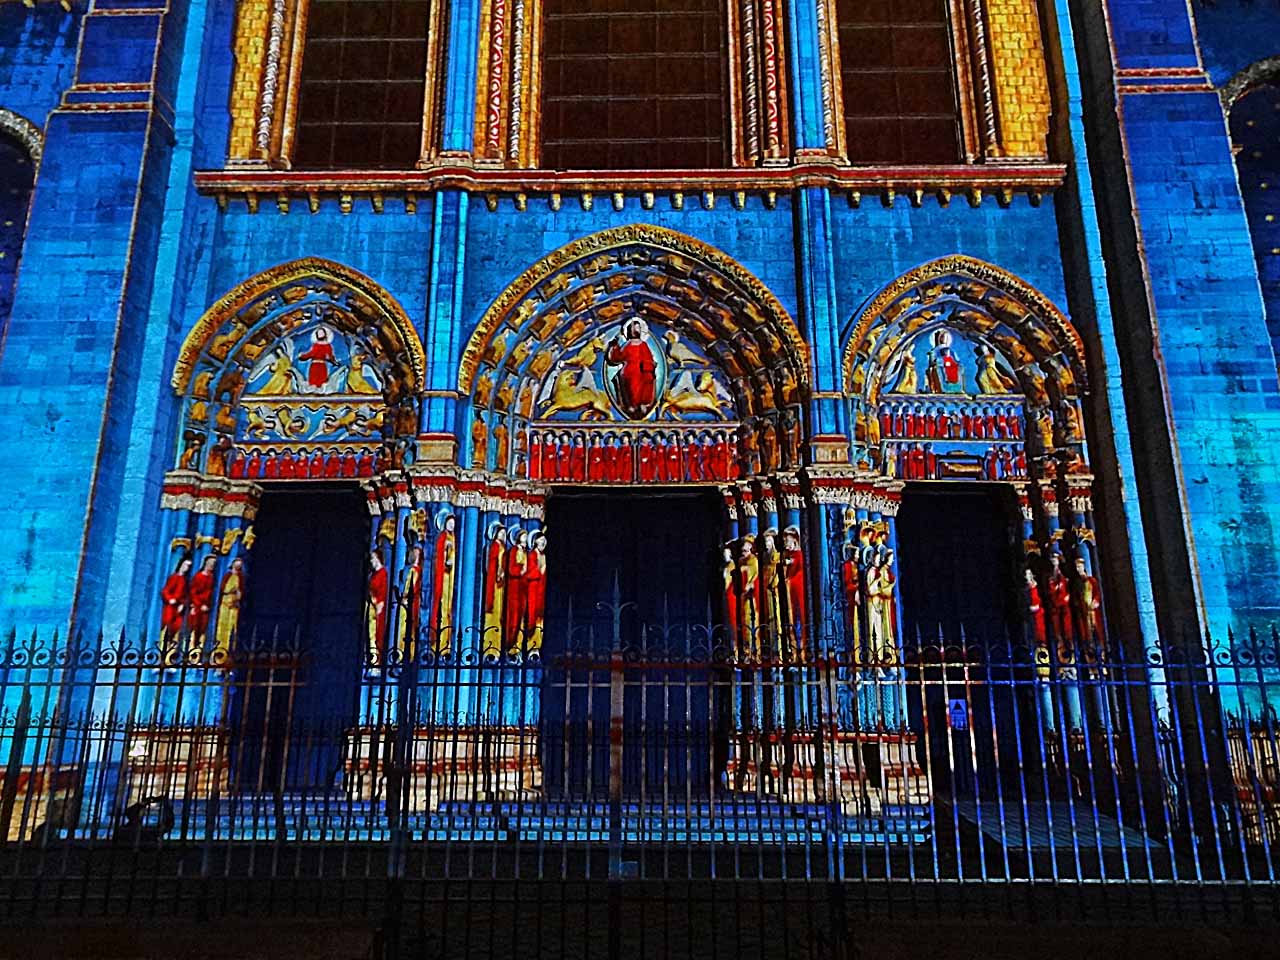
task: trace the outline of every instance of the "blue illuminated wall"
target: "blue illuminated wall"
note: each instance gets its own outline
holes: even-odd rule
[[[1108,406],[1090,427],[1102,435],[1094,450],[1118,449],[1097,467],[1115,492],[1116,519],[1105,534],[1132,538],[1126,569],[1108,571],[1118,590],[1138,594],[1133,607],[1189,608],[1216,626],[1275,616],[1280,532],[1280,397],[1253,256],[1221,105],[1201,66],[1190,16],[1181,0],[1109,0],[1111,35],[1100,21],[1058,10],[1056,31],[1068,44],[1058,63],[1059,155],[1092,163],[1054,197],[983,203],[865,199],[855,207],[842,194],[812,187],[780,192],[771,208],[753,192],[740,210],[723,191],[709,210],[692,190],[679,210],[661,193],[650,210],[629,192],[620,211],[602,194],[589,211],[570,193],[556,211],[545,196],[532,195],[522,211],[505,195],[491,211],[483,196],[450,190],[420,197],[413,214],[392,194],[378,213],[361,197],[347,214],[327,198],[314,213],[296,199],[282,211],[268,197],[257,211],[197,194],[192,176],[226,163],[233,4],[201,0],[174,5],[167,15],[119,0],[80,17],[50,5],[0,4],[0,33],[12,27],[24,40],[0,45],[0,102],[46,127],[46,147],[0,369],[0,404],[10,425],[0,438],[0,609],[19,623],[65,624],[73,609],[82,623],[138,624],[157,588],[160,480],[174,462],[178,409],[168,380],[182,337],[217,297],[265,268],[302,256],[329,258],[368,275],[400,303],[427,344],[429,387],[444,391],[454,383],[461,346],[485,309],[514,278],[545,254],[591,232],[629,223],[655,223],[697,237],[735,259],[767,285],[814,344],[814,432],[844,430],[838,363],[850,319],[882,286],[921,263],[955,252],[986,260],[1022,278],[1077,318],[1101,373],[1093,388]],[[459,3],[450,52],[442,126],[445,146],[463,149],[470,134],[475,50],[473,4]],[[797,13],[791,87],[794,137],[800,147],[820,136],[816,56],[804,46],[814,26]],[[1147,555],[1176,542],[1181,569],[1148,574]],[[441,400],[429,412],[430,429],[457,430],[457,410]],[[110,83],[142,85],[134,99],[103,92]],[[1082,85],[1076,49],[1095,66]],[[1122,74],[1096,72],[1109,53]],[[1085,103],[1100,125],[1086,133]],[[73,61],[82,19],[83,53]]]
[[[1237,168],[1251,236],[1273,349],[1280,356],[1280,84],[1263,84],[1246,92],[1231,106],[1230,125],[1233,142],[1237,150]]]

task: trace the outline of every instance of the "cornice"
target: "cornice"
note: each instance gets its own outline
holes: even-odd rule
[[[574,171],[507,170],[455,164],[405,171],[302,171],[239,167],[195,172],[197,191],[226,203],[231,197],[243,198],[252,212],[265,200],[287,210],[289,199],[305,198],[314,213],[323,198],[338,199],[346,212],[356,196],[367,197],[375,210],[381,211],[384,196],[403,196],[416,200],[406,208],[413,213],[417,196],[450,189],[483,194],[492,210],[504,196],[512,198],[516,210],[523,210],[528,197],[545,195],[555,208],[564,195],[577,196],[584,207],[639,194],[643,206],[652,206],[656,194],[669,195],[673,206],[679,208],[687,199],[714,206],[715,194],[728,194],[737,205],[748,194],[764,194],[767,206],[782,192],[805,188],[823,188],[845,193],[852,206],[859,206],[866,195],[890,206],[901,196],[917,207],[930,197],[945,206],[958,194],[975,207],[991,196],[1004,206],[1019,194],[1028,196],[1033,204],[1062,185],[1067,167],[1057,164],[981,164],[934,166],[846,166],[826,161],[781,167],[656,171],[652,170]]]

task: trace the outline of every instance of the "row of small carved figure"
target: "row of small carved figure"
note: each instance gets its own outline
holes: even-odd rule
[[[639,434],[634,445],[629,434],[549,432],[531,434],[526,474],[531,479],[602,483],[660,483],[726,481],[741,477],[741,467],[733,436],[723,431],[689,434],[669,433]]]
[[[288,450],[278,451],[274,448],[253,451],[237,457],[231,461],[227,474],[233,478],[262,479],[325,479],[367,477],[372,476],[396,465],[396,449],[390,445],[383,445],[375,450],[367,447],[359,450],[352,448],[313,451],[309,456],[305,449],[295,453]]]
[[[901,480],[940,479],[940,462],[947,459],[945,454],[937,454],[932,443],[916,443],[899,445],[895,457],[896,474]],[[1017,444],[1012,450],[1010,446],[992,446],[984,454],[981,465],[981,478],[988,480],[1023,479],[1028,476],[1027,458],[1024,444]]]
[[[928,439],[1022,439],[1024,433],[1022,416],[1018,406],[988,406],[971,411],[967,409],[956,411],[946,408],[936,408],[932,405],[911,404],[881,404],[879,412],[879,428],[881,436],[887,438]]]

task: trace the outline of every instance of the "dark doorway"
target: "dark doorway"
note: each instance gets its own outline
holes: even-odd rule
[[[547,785],[554,793],[601,796],[607,791],[610,771],[609,733],[614,691],[622,690],[623,750],[621,755],[623,788],[633,797],[674,789],[704,794],[714,780],[713,747],[724,728],[721,705],[712,693],[710,651],[705,632],[695,626],[708,622],[721,533],[720,506],[715,492],[646,493],[615,495],[558,493],[548,502],[548,600],[545,651],[547,668],[543,696],[543,762]],[[615,633],[612,609],[615,586],[622,601],[634,605],[621,612],[621,628]],[[610,652],[617,640],[628,655],[611,663]]]
[[[240,669],[231,706],[233,732],[239,745],[237,778],[243,790],[280,782],[290,789],[330,785],[340,762],[342,733],[355,719],[363,653],[362,629],[369,530],[366,504],[357,491],[340,487],[316,490],[267,490],[254,523],[256,542],[250,554],[242,639],[261,651],[260,662]],[[272,657],[272,650],[292,655]]]
[[[910,649],[918,633],[926,644],[938,642],[939,628],[948,642],[957,643],[962,623],[967,638],[984,640],[999,637],[1017,622],[1014,600],[1016,584],[1012,545],[1016,510],[1011,489],[989,485],[945,485],[935,489],[907,485],[897,523],[899,574],[906,644]]]
[[[960,801],[977,796],[977,790],[992,788],[996,774],[996,729],[1004,739],[1012,719],[1010,688],[987,682],[1005,675],[1008,653],[1006,641],[1017,629],[1016,508],[1012,490],[1001,485],[908,485],[897,521],[900,581],[907,660],[925,682],[907,682],[909,723],[919,732],[928,717],[928,763],[938,795]],[[964,722],[949,722],[950,715],[958,709]],[[945,652],[938,650],[941,637]]]

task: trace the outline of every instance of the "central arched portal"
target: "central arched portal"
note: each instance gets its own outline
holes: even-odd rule
[[[803,657],[811,632],[798,470],[802,465],[808,349],[789,315],[759,281],[735,262],[697,240],[656,227],[636,226],[598,233],[550,255],[522,275],[483,316],[464,353],[458,389],[467,396],[459,464],[491,486],[502,486],[514,517],[484,516],[477,632],[481,662],[537,658],[544,673],[540,687],[540,753],[547,789],[559,793],[597,793],[608,785],[610,697],[596,668],[612,661],[634,664],[620,695],[624,717],[656,735],[628,747],[622,760],[628,790],[662,780],[700,788],[730,777],[728,740],[805,711],[770,692],[752,701],[716,665]]]

